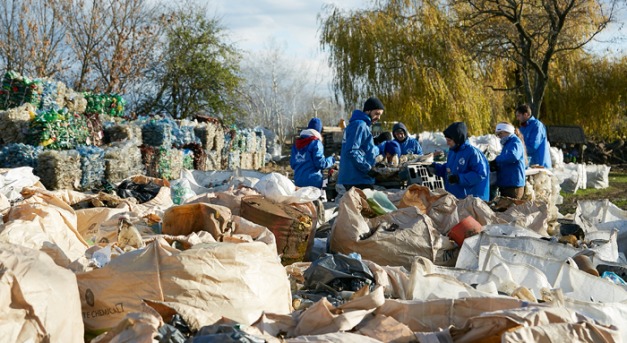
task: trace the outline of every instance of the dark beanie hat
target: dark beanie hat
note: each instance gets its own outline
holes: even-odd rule
[[[398,142],[396,141],[388,141],[385,143],[385,147],[384,149],[385,153],[388,153],[392,155],[401,155],[401,148]]]
[[[364,106],[363,111],[366,112],[367,111],[380,109],[384,110],[384,106],[383,104],[378,98],[374,97],[369,97],[364,104]]]
[[[467,139],[467,125],[463,122],[456,122],[452,124],[447,128],[443,132],[445,137],[453,140],[457,144],[455,145],[460,145],[464,143]]]
[[[321,133],[322,129],[322,123],[320,119],[318,118],[313,118],[309,121],[307,129],[313,129]]]

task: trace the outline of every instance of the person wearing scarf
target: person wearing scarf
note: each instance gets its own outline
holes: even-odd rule
[[[323,170],[331,167],[335,162],[332,156],[324,157],[324,150],[321,133],[322,127],[322,121],[318,118],[312,118],[309,123],[307,129],[302,131],[292,147],[290,159],[290,165],[294,172],[294,182],[296,186],[301,187],[311,186],[319,188],[323,187]]]
[[[496,169],[497,177],[496,184],[499,190],[501,196],[517,199],[522,199],[524,194],[526,162],[524,145],[520,138],[516,135],[514,126],[508,123],[502,122],[496,125],[495,134],[500,139],[502,146],[501,152],[491,164],[491,169]]]
[[[444,164],[435,162],[431,165],[435,171],[435,174],[444,178],[446,191],[454,195],[459,199],[465,199],[469,194],[487,201],[489,200],[489,168],[487,159],[481,151],[475,147],[471,145],[467,139],[467,128],[465,122],[455,122],[443,131],[449,150],[446,163]]]

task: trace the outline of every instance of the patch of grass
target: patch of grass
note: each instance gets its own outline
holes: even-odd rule
[[[591,188],[578,190],[575,194],[560,192],[563,198],[563,204],[557,206],[562,214],[569,213],[574,213],[577,206],[577,201],[584,200],[598,200],[607,199],[618,207],[624,210],[627,210],[627,171],[623,170],[620,170],[610,173],[608,177],[609,187],[601,189],[597,189]]]

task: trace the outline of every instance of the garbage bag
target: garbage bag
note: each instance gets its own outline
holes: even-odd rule
[[[127,198],[132,197],[137,199],[141,203],[147,202],[155,197],[159,192],[161,186],[151,182],[144,184],[136,183],[129,179],[123,181],[118,185],[116,193],[122,198]]]
[[[369,268],[362,260],[350,257],[343,254],[324,254],[318,259],[304,272],[305,281],[304,285],[306,289],[317,291],[327,291],[331,289],[338,292],[345,291],[357,291],[366,285],[370,285],[370,289],[374,288],[375,278]]]

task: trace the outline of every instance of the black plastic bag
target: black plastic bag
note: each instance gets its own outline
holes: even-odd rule
[[[139,203],[144,203],[156,197],[160,190],[161,186],[151,182],[145,184],[141,184],[135,183],[130,180],[124,180],[118,185],[116,193],[119,197],[124,198],[128,198],[132,197],[137,199]]]
[[[347,291],[357,291],[367,285],[369,285],[371,290],[374,288],[375,280],[374,276],[366,264],[361,259],[353,258],[339,253],[337,254],[324,254],[311,264],[311,265],[304,273],[305,282],[303,288],[313,291],[323,291],[327,292],[331,290],[336,292]]]

